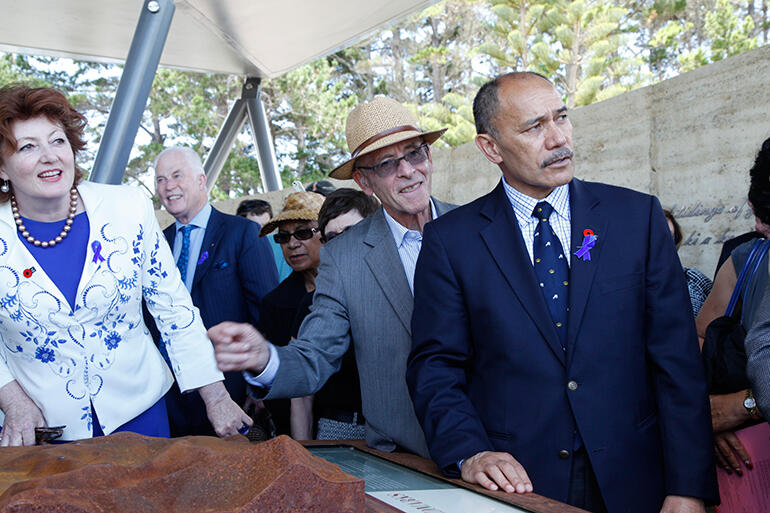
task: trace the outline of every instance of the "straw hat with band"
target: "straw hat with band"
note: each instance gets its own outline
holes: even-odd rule
[[[428,145],[436,141],[447,129],[425,132],[418,129],[416,121],[407,108],[395,100],[387,97],[378,97],[367,103],[359,104],[348,116],[346,126],[346,137],[351,156],[349,160],[331,171],[330,177],[340,179],[351,179],[355,162],[357,158],[389,145],[413,138],[421,136]]]
[[[287,221],[317,221],[319,211],[325,199],[323,195],[313,192],[295,192],[288,195],[280,213],[268,221],[260,230],[260,236],[264,236],[270,233],[276,229],[280,223]]]

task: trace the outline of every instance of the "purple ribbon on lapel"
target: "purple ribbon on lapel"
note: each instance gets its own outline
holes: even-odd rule
[[[585,261],[590,261],[591,259],[590,251],[595,245],[597,237],[589,228],[583,231],[584,237],[582,245],[578,251],[574,254],[579,258]]]
[[[102,247],[99,241],[92,241],[91,247],[94,253],[93,262],[94,264],[105,261],[105,258],[101,255],[101,251]]]
[[[200,257],[197,262],[197,265],[201,265],[208,257],[209,255],[207,251],[204,251],[200,256]]]

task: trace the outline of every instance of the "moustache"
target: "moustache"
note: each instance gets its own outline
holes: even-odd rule
[[[572,158],[573,154],[572,150],[568,148],[565,148],[558,150],[550,157],[543,162],[542,167],[547,167],[555,162],[565,158]]]

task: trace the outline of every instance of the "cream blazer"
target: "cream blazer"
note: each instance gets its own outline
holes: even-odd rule
[[[90,224],[86,262],[70,262],[74,273],[83,267],[74,310],[19,239],[9,203],[0,205],[0,387],[15,379],[40,408],[49,426],[66,425],[62,439],[69,440],[88,438],[92,433],[91,402],[97,412],[103,431],[107,434],[144,411],[161,398],[175,379],[154,344],[142,318],[142,297],[157,321],[181,389],[185,391],[224,379],[216,366],[213,349],[199,315],[181,279],[170,250],[157,222],[151,202],[137,188],[83,182],[78,187]],[[36,272],[24,274],[34,266]]]

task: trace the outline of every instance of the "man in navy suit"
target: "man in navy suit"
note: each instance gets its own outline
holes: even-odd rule
[[[652,196],[603,184],[584,182],[573,178],[572,127],[562,100],[548,80],[530,72],[504,74],[481,88],[474,102],[478,148],[503,171],[501,183],[490,193],[427,224],[415,276],[415,305],[412,320],[413,347],[406,374],[416,413],[424,429],[431,456],[444,471],[493,490],[523,493],[531,491],[596,512],[704,512],[704,502],[717,500],[708,398],[685,281],[659,202]]]
[[[265,239],[259,237],[259,225],[244,218],[225,214],[213,208],[208,202],[206,179],[199,156],[191,148],[173,147],[165,150],[156,158],[155,167],[156,191],[165,209],[176,218],[176,222],[164,230],[185,284],[190,291],[194,305],[199,309],[204,325],[208,328],[223,321],[246,322],[256,326],[259,318],[259,308],[262,297],[278,285],[277,272],[271,249]],[[182,394],[175,383],[167,395],[167,403],[172,436],[199,435],[213,435],[213,429],[206,415],[204,405],[196,394]],[[236,404],[243,405],[246,398],[246,385],[241,372],[225,372],[225,386]]]

